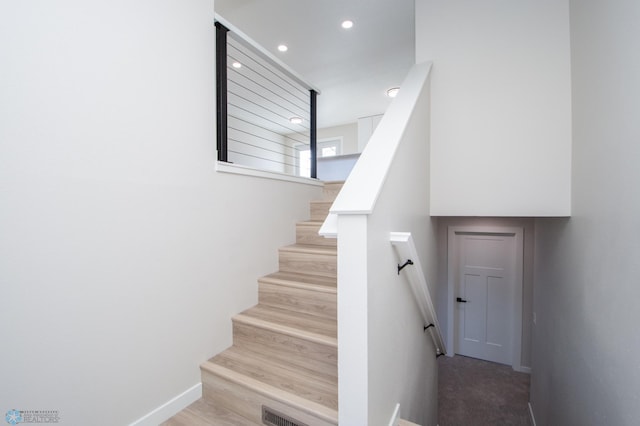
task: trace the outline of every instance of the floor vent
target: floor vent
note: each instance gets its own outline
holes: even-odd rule
[[[306,424],[298,421],[290,417],[276,411],[263,405],[262,408],[262,418],[263,424],[271,426],[309,426]]]

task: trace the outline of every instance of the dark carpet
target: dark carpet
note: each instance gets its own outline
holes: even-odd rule
[[[457,355],[453,357],[440,357],[438,361],[439,373],[438,412],[439,426],[531,426],[528,407],[530,375],[516,372],[509,366],[494,363]]]

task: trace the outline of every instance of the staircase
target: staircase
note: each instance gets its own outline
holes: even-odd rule
[[[296,224],[296,243],[279,249],[279,271],[259,279],[259,304],[233,317],[233,346],[201,365],[203,389],[203,398],[165,422],[166,426],[230,425],[325,426],[338,424],[337,339],[336,240],[318,236],[318,231],[324,220],[335,197],[342,186],[341,182],[325,182],[323,200],[310,202],[310,221]]]

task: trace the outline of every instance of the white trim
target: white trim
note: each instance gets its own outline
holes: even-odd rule
[[[230,35],[236,40],[253,50],[267,60],[273,63],[290,77],[306,88],[313,90],[319,94],[321,93],[319,89],[306,81],[301,75],[296,72],[274,55],[247,35],[217,13],[215,15],[215,21],[219,22],[230,31]]]
[[[284,173],[257,169],[252,167],[218,161],[216,164],[216,172],[244,175],[261,178],[278,180],[304,184],[319,187],[323,186],[323,182],[316,179],[295,176]]]
[[[514,367],[514,370],[520,372],[528,374],[531,374],[531,367],[521,366],[516,370]]]
[[[202,397],[202,383],[200,382],[185,391],[179,395],[166,402],[139,419],[130,424],[129,426],[155,426],[167,420]]]
[[[448,328],[447,333],[450,350],[447,355],[454,356],[458,349],[455,337],[455,270],[457,266],[455,261],[457,249],[456,237],[457,233],[514,235],[517,253],[514,272],[515,288],[513,299],[514,309],[514,323],[512,339],[512,368],[516,371],[521,371],[522,331],[523,311],[522,307],[523,289],[523,271],[524,249],[523,239],[524,229],[520,227],[482,226],[449,226],[448,231],[448,251],[447,255],[448,271]]]
[[[325,144],[331,142],[337,142],[336,145],[337,149],[336,156],[341,156],[343,151],[343,141],[344,137],[342,136],[334,136],[336,137],[331,137],[327,138],[317,139],[317,144],[318,148],[319,148],[321,144]],[[321,158],[334,158],[332,157],[320,157],[319,155],[318,159]]]
[[[369,346],[368,297],[368,256],[367,247],[368,215],[341,215],[338,219],[338,231],[339,237],[337,241],[339,258],[337,263],[338,271],[338,334],[340,341],[340,354],[338,358],[338,412],[340,425],[369,425],[369,397],[367,391],[370,385],[369,362],[368,350]]]
[[[338,215],[334,213],[329,213],[318,233],[321,236],[328,238],[337,238]]]
[[[528,405],[530,417],[532,424],[532,426],[536,426],[536,423],[531,402],[528,402]]]
[[[395,407],[394,411],[389,422],[389,426],[396,426],[398,425],[400,410],[400,405],[398,402]]]

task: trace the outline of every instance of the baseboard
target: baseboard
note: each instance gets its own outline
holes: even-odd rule
[[[395,407],[394,411],[389,422],[389,426],[397,426],[399,418],[400,410],[400,405],[398,402]]]
[[[520,366],[516,369],[515,367],[514,370],[516,371],[524,373],[531,374],[531,367],[521,366]]]
[[[130,424],[129,426],[155,426],[167,420],[188,406],[202,397],[202,383],[198,383],[192,387],[158,407],[139,419]]]
[[[530,402],[528,402],[529,411],[532,424],[532,426],[536,426],[536,423],[532,407]]]

